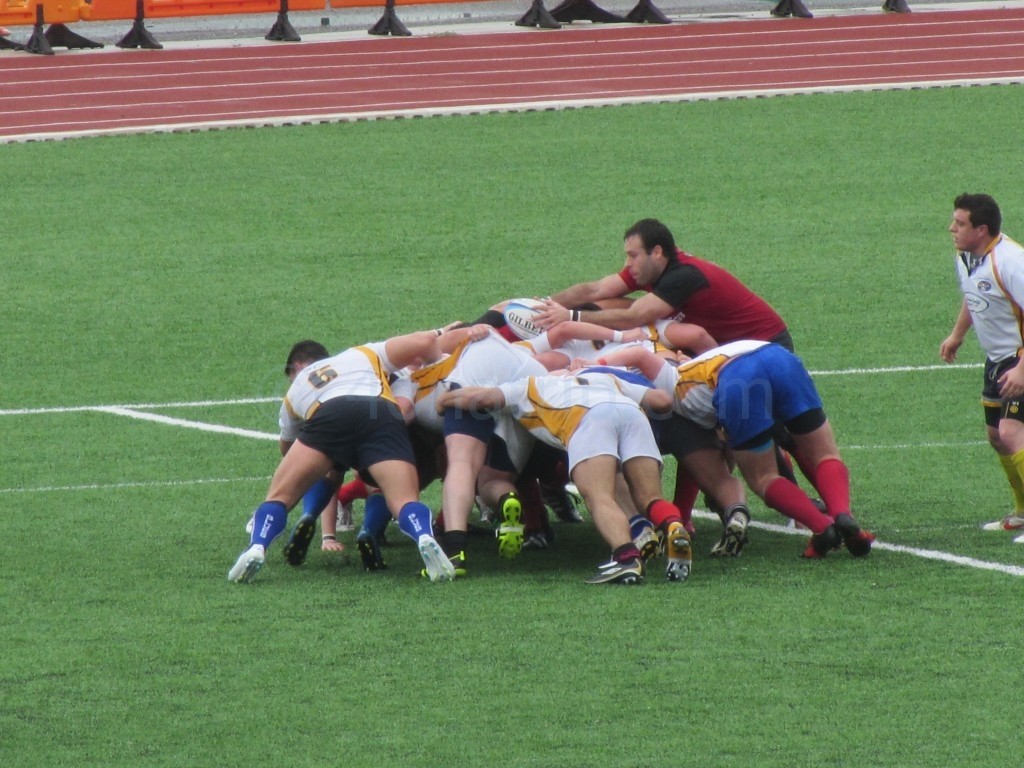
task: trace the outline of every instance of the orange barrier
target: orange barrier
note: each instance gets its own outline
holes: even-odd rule
[[[268,13],[277,13],[281,8],[280,0],[148,0],[145,4],[147,17],[175,17],[197,15]],[[325,0],[288,0],[287,8],[291,11],[325,10]]]
[[[53,54],[51,46],[74,48],[95,48],[103,46],[71,32],[65,24],[78,21],[134,20],[132,29],[116,46],[123,48],[162,48],[145,27],[145,19],[237,14],[277,14],[277,21],[265,37],[269,40],[296,41],[301,40],[287,18],[288,11],[322,11],[329,8],[374,7],[380,0],[0,0],[0,26],[31,26],[35,29],[25,46],[0,37],[0,48],[25,49],[33,53]],[[385,15],[369,30],[370,34],[411,35],[398,18],[395,11],[396,0],[385,0]],[[399,5],[411,5],[450,2],[468,2],[473,0],[402,0]],[[43,31],[43,25],[49,25],[49,29]]]
[[[281,0],[143,0],[142,9],[145,18],[171,18],[193,16],[278,13],[281,9]],[[82,7],[81,19],[89,21],[135,19],[138,9],[137,0],[94,0]],[[288,0],[288,9],[294,11],[321,10],[325,9],[325,0]]]
[[[0,48],[9,48],[47,55],[53,55],[53,46],[62,46],[68,48],[102,48],[102,44],[87,39],[71,31],[65,24],[80,20],[82,7],[86,0],[0,0],[0,24],[19,25],[32,25],[33,30],[27,42],[22,44],[0,37]],[[48,29],[43,30],[44,25],[49,25]]]
[[[35,24],[36,16],[35,6],[36,4],[35,0],[0,0],[0,26],[8,26],[31,25]]]
[[[379,7],[380,3],[376,3],[371,0],[329,0],[329,4],[331,9],[358,7]],[[407,6],[428,4],[441,3],[475,2],[479,0],[395,0],[394,6]]]
[[[68,23],[80,20],[80,9],[84,4],[83,0],[0,0],[0,26],[36,25],[39,21],[39,9],[41,9],[43,22],[47,24],[56,23]]]

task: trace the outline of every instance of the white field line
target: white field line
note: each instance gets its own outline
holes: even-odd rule
[[[270,403],[273,402],[280,403],[281,397],[262,397],[258,398],[229,399],[182,402],[152,403],[138,404],[53,407],[22,409],[0,409],[0,416],[34,415],[102,411],[112,409],[123,409],[146,410],[169,408],[187,408]]]
[[[945,370],[979,369],[984,366],[979,363],[971,363],[967,364],[940,364],[920,366],[901,366],[870,368],[858,368],[834,370],[810,370],[811,376],[856,375],[883,374],[909,372],[921,372]]]
[[[852,445],[842,444],[840,447],[841,451],[860,450],[869,450],[873,451],[888,450],[931,449],[962,448],[969,447],[986,446],[990,444],[986,441],[982,440],[976,441],[946,442],[912,443],[864,445]]]
[[[923,549],[876,541],[873,546],[874,550],[888,551],[912,555],[920,558],[932,560],[984,570],[994,571],[1014,576],[1024,576],[1024,567],[986,561],[941,551]],[[808,537],[808,531],[781,525],[751,521],[750,527],[782,534]],[[693,515],[704,519],[719,520],[716,514],[694,509]]]
[[[279,434],[262,432],[191,420],[179,419],[127,408],[110,406],[92,409],[95,411],[113,414],[141,420],[223,434],[229,434],[266,440],[279,440]]]
[[[173,481],[146,481],[93,484],[67,485],[63,486],[47,486],[24,488],[0,488],[0,495],[60,492],[72,492],[98,490],[111,490],[143,488],[178,487],[213,484],[252,482],[267,482],[271,476],[254,476],[252,477],[226,478],[211,478]]]

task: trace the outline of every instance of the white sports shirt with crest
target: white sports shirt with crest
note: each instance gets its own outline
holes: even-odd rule
[[[347,395],[382,397],[389,400],[394,400],[389,384],[389,376],[397,370],[385,353],[385,342],[375,342],[345,350],[337,355],[312,363],[298,373],[287,393],[280,409],[279,422],[282,441],[294,441],[305,423],[322,403],[334,398]]]
[[[955,260],[960,285],[979,343],[991,361],[998,362],[1015,356],[1024,344],[1024,329],[1022,315],[1024,303],[1024,247],[1002,234],[995,238],[984,255],[979,259],[966,252],[958,253]]]

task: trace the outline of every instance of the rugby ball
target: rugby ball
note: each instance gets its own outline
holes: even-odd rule
[[[537,300],[525,298],[520,298],[507,301],[503,314],[507,325],[519,339],[528,340],[537,337],[544,329],[535,324],[534,318],[544,310],[545,306],[543,302]]]

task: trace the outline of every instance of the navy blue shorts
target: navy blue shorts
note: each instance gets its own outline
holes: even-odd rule
[[[480,413],[454,408],[445,408],[443,415],[443,434],[447,436],[453,434],[459,434],[471,436],[487,444],[494,434],[496,427],[495,417],[488,413]]]
[[[381,461],[392,460],[405,461],[415,466],[415,457],[404,419],[397,405],[385,398],[365,396],[342,396],[322,403],[300,431],[297,440],[307,446],[326,454],[341,472],[352,468],[359,470],[366,469]]]
[[[984,374],[985,379],[982,394],[982,402],[987,426],[997,429],[1000,419],[1010,419],[1024,422],[1024,397],[1013,400],[1004,400],[999,393],[1000,384],[998,380],[1004,373],[1017,365],[1019,361],[1018,357],[1014,356],[996,363],[986,359]]]
[[[723,445],[715,429],[704,428],[692,421],[673,412],[670,418],[651,421],[657,425],[655,432],[659,448],[664,455],[671,455],[677,459],[681,459],[692,452],[705,449],[722,449]]]

